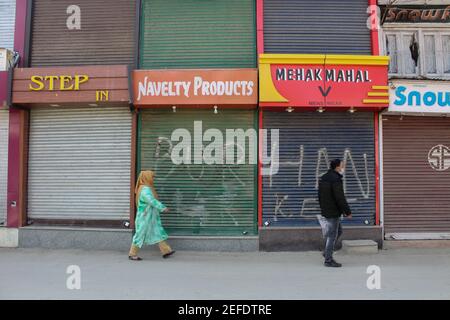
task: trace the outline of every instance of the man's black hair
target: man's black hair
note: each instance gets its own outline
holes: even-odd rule
[[[330,164],[330,169],[335,170],[337,166],[338,167],[341,163],[342,161],[339,159],[335,159],[331,161]]]

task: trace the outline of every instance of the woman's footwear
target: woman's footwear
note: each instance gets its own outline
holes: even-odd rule
[[[129,258],[128,256],[129,260],[135,261],[139,261],[144,260],[138,256],[129,256]]]
[[[175,253],[175,251],[172,251],[168,253],[163,255],[163,258],[167,258]]]

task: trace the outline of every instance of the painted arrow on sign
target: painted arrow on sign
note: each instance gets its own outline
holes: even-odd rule
[[[320,86],[318,87],[323,97],[327,97],[327,96],[329,93],[332,87],[331,86],[329,87],[325,90]]]

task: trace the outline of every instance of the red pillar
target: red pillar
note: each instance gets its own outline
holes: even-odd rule
[[[26,216],[26,185],[27,165],[28,115],[28,111],[10,107],[8,166],[8,194],[7,199],[8,203],[7,210],[7,226],[16,228],[25,225]],[[18,52],[20,56],[19,66],[22,67],[26,66],[27,57],[28,37],[27,31],[28,27],[27,23],[28,11],[32,1],[26,0],[16,0],[16,12],[14,42],[14,50]]]
[[[258,57],[260,53],[264,53],[264,16],[263,1],[265,0],[257,0],[256,4],[257,18],[257,47]]]
[[[263,110],[258,108],[259,116],[258,114],[259,130],[259,147],[258,158],[258,195],[257,199],[258,207],[258,226],[261,227],[263,223],[262,218],[263,218],[262,213],[262,158],[263,138],[261,135],[261,129],[263,129]],[[264,15],[263,4],[264,0],[257,0],[256,4],[257,20],[257,45],[258,61],[259,59],[259,54],[264,53]]]
[[[379,163],[380,165],[379,148],[380,144],[379,137],[379,114],[377,111],[374,116],[375,140],[375,165],[376,175],[375,188],[376,210],[375,224],[380,226],[380,203],[381,199],[380,190],[380,170]],[[369,6],[371,43],[372,55],[380,55],[379,40],[379,34],[378,30],[379,26],[379,19],[376,0],[369,0],[368,2]]]

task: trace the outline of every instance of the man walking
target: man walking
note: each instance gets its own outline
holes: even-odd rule
[[[342,180],[344,171],[344,164],[340,159],[331,160],[329,171],[321,177],[319,184],[319,190],[318,194],[322,217],[324,222],[322,226],[324,236],[326,240],[324,255],[325,259],[324,265],[327,267],[341,267],[342,265],[333,259],[333,253],[336,241],[342,234],[342,227],[340,221],[341,214],[351,219],[351,212],[344,193]]]

